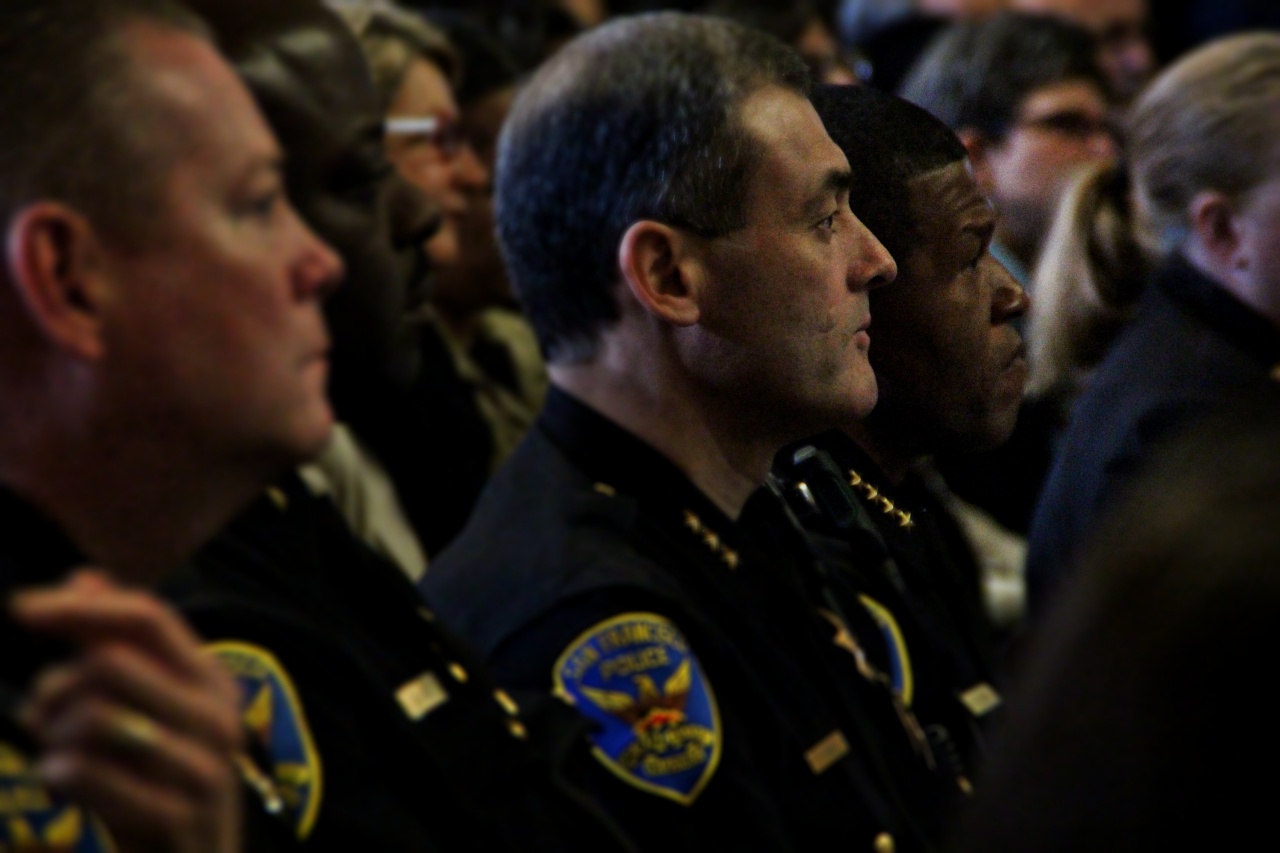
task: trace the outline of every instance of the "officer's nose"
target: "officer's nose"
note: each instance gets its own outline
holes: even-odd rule
[[[849,270],[850,287],[856,289],[871,290],[890,284],[896,277],[898,272],[896,262],[878,238],[854,215],[855,227],[855,238]]]

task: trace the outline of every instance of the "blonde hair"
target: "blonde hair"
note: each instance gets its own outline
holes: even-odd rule
[[[1098,363],[1122,326],[1131,316],[1149,270],[1149,258],[1134,233],[1128,181],[1122,168],[1104,163],[1083,167],[1067,187],[1046,240],[1031,287],[1034,296],[1029,318],[1028,339],[1030,374],[1026,391],[1028,396],[1060,395],[1069,400],[1079,391],[1090,369]]]
[[[459,55],[443,31],[414,14],[379,2],[354,3],[331,0],[330,6],[339,13],[355,33],[371,67],[376,87],[385,109],[394,100],[413,61],[422,58],[438,68],[455,90],[460,81],[462,68]]]
[[[1212,188],[1237,199],[1265,181],[1280,165],[1275,142],[1280,130],[1280,33],[1254,33],[1223,38],[1198,49],[1168,68],[1146,91],[1132,110],[1128,136],[1134,183],[1145,238],[1167,253],[1184,242],[1190,227],[1187,208],[1197,193]]]

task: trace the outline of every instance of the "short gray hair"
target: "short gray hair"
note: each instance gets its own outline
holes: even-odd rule
[[[727,20],[674,13],[660,13],[619,19],[573,40],[541,68],[516,101],[501,137],[497,175],[497,220],[499,236],[514,283],[550,361],[584,361],[594,356],[601,330],[619,317],[613,289],[619,278],[617,251],[624,233],[636,221],[649,218],[706,235],[726,234],[744,226],[746,192],[758,158],[758,144],[737,119],[740,104],[758,90],[775,85],[807,96],[810,76],[800,56],[774,37]]]

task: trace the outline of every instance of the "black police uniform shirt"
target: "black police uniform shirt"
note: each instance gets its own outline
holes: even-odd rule
[[[0,671],[0,851],[55,850],[67,853],[109,853],[117,849],[108,829],[90,812],[48,790],[34,774],[39,750],[14,717],[20,704],[40,672],[73,654],[73,650],[63,643],[26,632],[10,619],[6,602],[19,589],[53,586],[64,581],[70,570],[88,564],[81,553],[48,518],[0,484],[0,579]],[[244,851],[294,850],[296,845],[284,827],[269,812],[275,805],[268,793],[256,786],[262,772],[247,755],[242,757],[241,770],[246,776],[246,783]]]
[[[266,753],[292,825],[305,850],[390,851],[617,850],[627,844],[571,785],[562,767],[591,761],[582,723],[570,709],[544,695],[516,697],[494,685],[481,662],[440,626],[403,573],[351,534],[330,499],[312,493],[292,475],[271,490],[193,560],[193,569],[175,578],[165,589],[241,683],[246,727]]]
[[[1076,405],[1033,520],[1027,562],[1028,595],[1033,614],[1043,614],[1057,587],[1072,575],[1072,564],[1108,509],[1122,497],[1125,486],[1159,441],[1232,402],[1276,394],[1280,372],[1280,330],[1214,283],[1179,255],[1173,255],[1159,268],[1146,292],[1138,313],[1091,378]]]
[[[982,750],[983,732],[1000,703],[994,634],[983,609],[978,565],[966,537],[922,470],[911,469],[901,483],[891,487],[889,479],[854,440],[834,430],[781,451],[774,471],[785,485],[784,494],[830,564],[852,573],[861,601],[878,623],[892,657],[887,666],[895,688],[925,728],[939,763],[946,763],[962,790],[968,790]],[[840,530],[790,460],[794,450],[807,444],[829,454],[848,486],[858,523]]]
[[[884,675],[870,666],[859,640],[880,635],[863,612],[846,613],[851,624],[839,621],[840,596],[829,596],[798,531],[787,523],[777,496],[761,491],[748,501],[737,524],[731,521],[670,462],[645,443],[555,387],[537,426],[488,487],[468,528],[432,566],[423,581],[425,595],[451,625],[487,655],[499,679],[560,694],[594,723],[596,766],[583,780],[645,849],[861,850],[928,849],[935,834],[943,787],[926,762],[915,721],[895,703]]]

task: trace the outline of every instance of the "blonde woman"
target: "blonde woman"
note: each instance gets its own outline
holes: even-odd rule
[[[1134,471],[1151,461],[1153,446],[1170,432],[1236,401],[1276,394],[1280,370],[1280,159],[1274,141],[1280,133],[1280,34],[1266,33],[1225,38],[1195,52],[1168,69],[1137,102],[1130,120],[1128,139],[1138,222],[1161,258],[1134,317],[1090,378],[1074,410],[1032,524],[1028,568],[1033,610],[1069,575],[1072,559],[1128,485]]]
[[[1082,169],[1069,185],[1048,236],[1032,287],[1037,296],[1029,316],[1028,344],[1031,367],[1026,396],[1053,401],[1065,417],[1069,406],[1126,321],[1132,317],[1149,269],[1148,258],[1135,234],[1127,172],[1122,167],[1098,162]]]

